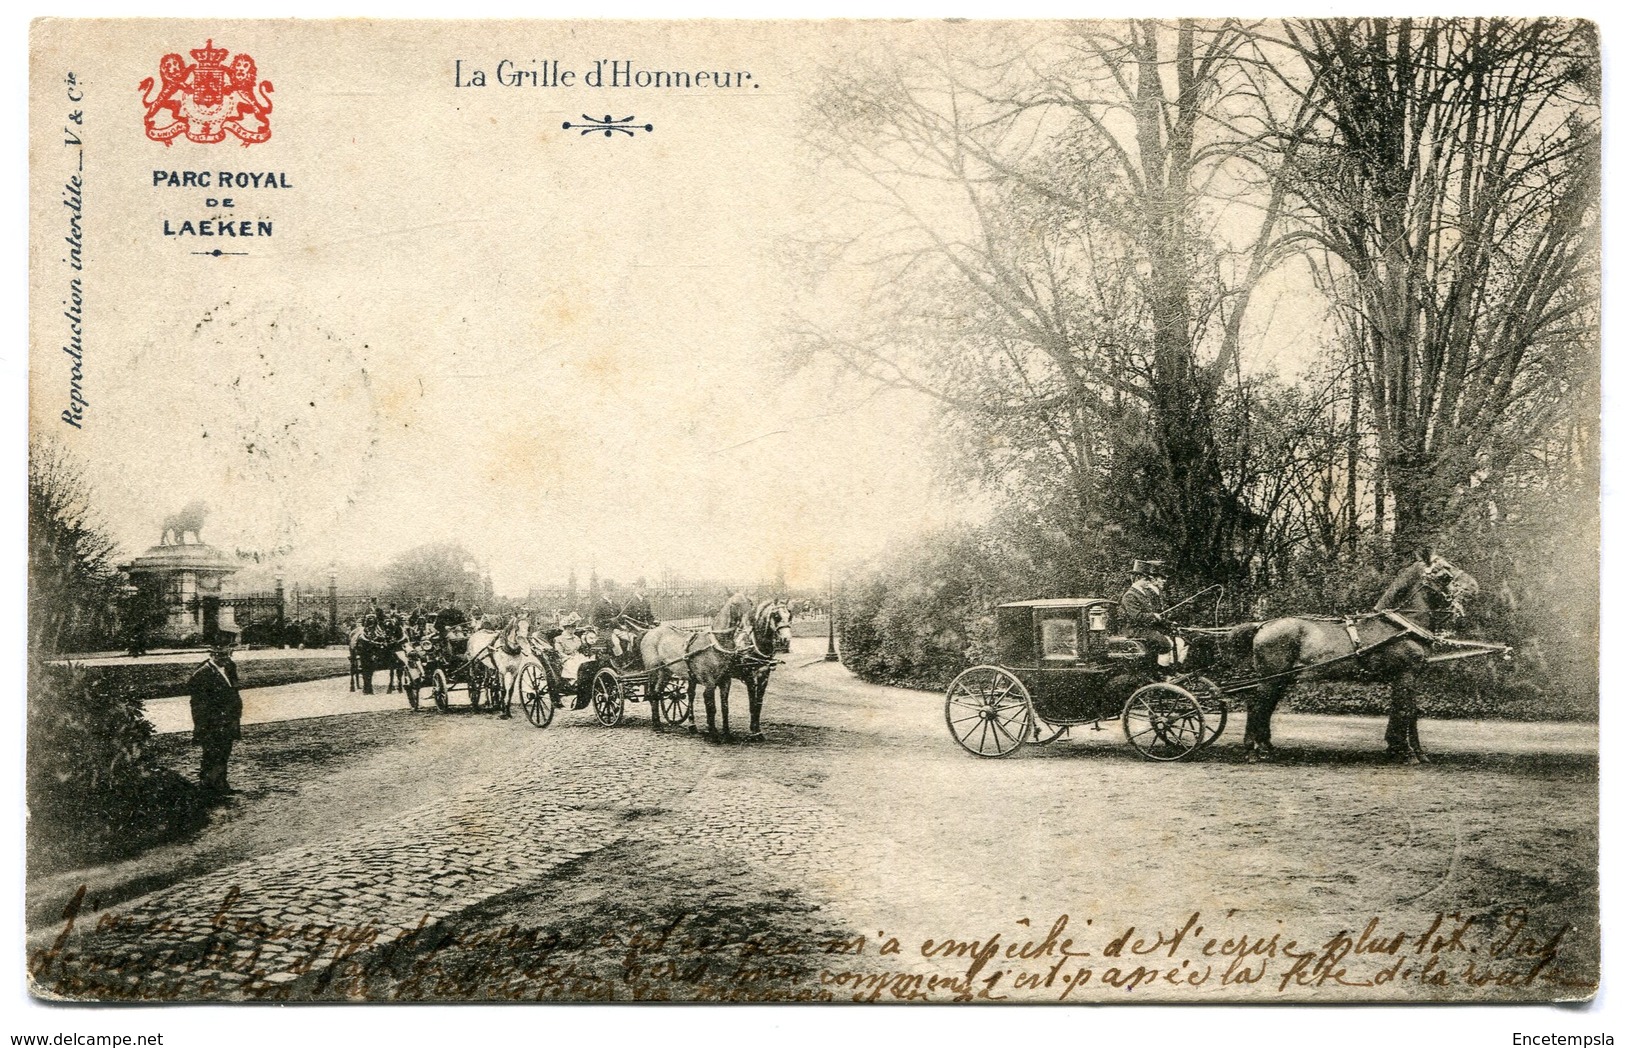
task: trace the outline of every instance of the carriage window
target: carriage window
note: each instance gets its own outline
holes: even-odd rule
[[[1078,621],[1074,618],[1045,618],[1041,624],[1042,655],[1043,659],[1074,660],[1079,657]]]

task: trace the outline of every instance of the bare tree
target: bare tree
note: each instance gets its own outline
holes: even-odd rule
[[[1272,264],[1282,197],[1264,175],[1272,154],[1259,147],[1269,108],[1241,54],[1254,44],[1250,30],[1238,24],[1138,22],[1080,27],[1057,39],[1009,29],[952,30],[941,55],[902,66],[893,56],[866,69],[829,72],[810,136],[835,195],[826,212],[860,216],[861,230],[836,225],[817,240],[829,270],[873,274],[841,324],[804,310],[802,342],[867,379],[928,394],[943,406],[947,442],[964,474],[998,492],[1048,503],[1061,525],[1081,530],[1127,529],[1132,541],[1160,546],[1187,572],[1222,578],[1235,571],[1257,528],[1221,443],[1224,377],[1235,369],[1251,289]]]
[[[1419,21],[1373,19],[1287,23],[1281,41],[1303,65],[1303,74],[1279,77],[1302,101],[1301,120],[1277,130],[1291,158],[1285,183],[1307,219],[1300,234],[1322,246],[1337,270],[1326,286],[1342,313],[1379,443],[1379,484],[1392,497],[1395,546],[1410,549],[1461,516],[1468,495],[1484,501],[1573,410],[1590,413],[1596,361],[1596,229],[1599,176],[1598,48],[1591,26],[1581,22],[1484,20]]]
[[[96,639],[112,623],[117,601],[116,545],[92,510],[91,493],[81,465],[61,443],[44,438],[30,440],[28,480],[29,538],[29,651],[40,657],[56,654],[72,643]]]

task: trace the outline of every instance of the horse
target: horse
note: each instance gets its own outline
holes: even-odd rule
[[[760,727],[760,714],[769,678],[778,661],[773,656],[780,652],[788,652],[790,643],[790,626],[794,615],[786,601],[778,600],[763,603],[754,608],[747,624],[750,643],[739,655],[731,667],[732,676],[746,685],[750,714],[750,729],[746,739],[759,740],[764,737]],[[723,722],[725,735],[727,730],[727,690],[722,691]],[[709,720],[710,704],[708,699],[707,710]]]
[[[1378,602],[1379,611],[1352,620],[1292,617],[1239,626],[1230,631],[1226,643],[1235,654],[1250,656],[1260,684],[1249,692],[1244,746],[1249,762],[1272,756],[1271,718],[1281,698],[1299,678],[1342,679],[1373,676],[1391,683],[1390,711],[1385,737],[1390,757],[1414,764],[1428,762],[1419,740],[1416,692],[1419,676],[1428,664],[1430,631],[1463,616],[1463,602],[1478,592],[1476,579],[1443,559],[1431,558],[1404,569]]]
[[[707,734],[716,739],[716,699],[720,694],[723,738],[731,738],[728,704],[732,681],[738,680],[746,685],[750,712],[750,727],[747,739],[761,740],[760,715],[768,676],[774,663],[772,653],[781,629],[788,633],[788,623],[772,613],[770,601],[754,606],[733,632],[721,635],[709,630],[693,634],[665,624],[648,631],[639,639],[639,653],[645,666],[650,668],[649,693],[657,696],[671,677],[686,677],[691,720],[696,692],[703,689],[707,718]],[[661,729],[658,700],[650,703],[654,729]]]
[[[521,609],[499,633],[491,634],[487,631],[476,632],[470,639],[470,651],[478,651],[475,638],[490,635],[490,641],[480,640],[480,646],[489,645],[491,659],[496,667],[500,698],[496,692],[492,692],[492,705],[500,711],[500,717],[505,719],[511,716],[511,701],[521,669],[528,662],[541,662],[532,638],[529,611]]]
[[[395,641],[377,639],[368,635],[364,624],[353,628],[348,637],[351,674],[351,692],[356,691],[358,681],[364,694],[374,694],[372,679],[373,675],[378,669],[393,670],[401,667],[397,654],[399,643]],[[395,679],[392,673],[388,686],[392,691]]]
[[[787,600],[782,598],[766,602],[760,606],[755,616],[758,620],[765,617],[770,620],[773,630],[774,638],[772,646],[767,649],[768,653],[788,653],[790,649],[791,633],[790,628],[794,618],[793,605]]]

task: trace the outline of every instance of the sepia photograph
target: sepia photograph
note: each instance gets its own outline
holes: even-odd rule
[[[1028,1004],[1149,1005],[1554,1005],[1552,1029],[1582,1028],[1603,984],[1599,649],[1603,643],[1602,39],[1596,22],[1564,17],[1325,17],[1050,20],[446,20],[38,19],[28,33],[26,748],[19,829],[24,1007],[67,1029],[81,1004],[321,1005],[305,1021],[397,1004],[576,1004],[685,1003],[727,1022],[757,1004],[978,1005],[978,1023]],[[128,1033],[176,1009],[115,1010]]]

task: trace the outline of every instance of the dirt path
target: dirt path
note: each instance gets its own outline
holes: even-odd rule
[[[1055,979],[1090,969],[1093,983],[1015,986],[1038,960],[1002,955],[978,973],[1012,999],[1215,999],[1218,995],[1312,1000],[1524,998],[1583,995],[1597,976],[1597,769],[1590,726],[1428,722],[1434,765],[1396,768],[1382,762],[1380,720],[1281,715],[1276,730],[1283,759],[1267,766],[1241,763],[1236,723],[1206,760],[1167,766],[1137,760],[1115,731],[1093,732],[996,762],[969,757],[947,736],[937,696],[859,684],[837,665],[792,658],[772,683],[763,745],[711,745],[686,733],[650,733],[641,705],[615,730],[565,711],[545,730],[469,712],[386,712],[265,722],[247,727],[232,776],[243,793],[194,836],[121,862],[38,875],[28,885],[32,943],[49,942],[62,907],[81,884],[101,911],[164,914],[207,908],[233,887],[267,928],[293,918],[375,927],[391,943],[276,982],[277,990],[302,998],[473,998],[905,996],[913,977],[947,979],[930,1000],[963,992],[969,961],[929,954],[943,940],[1038,944],[1060,923],[1093,960],[1070,959]],[[1107,986],[1107,949],[1130,928],[1150,945],[1185,928],[1186,938],[1295,941],[1323,965],[1343,934],[1367,937],[1341,977],[1310,985],[1285,954],[1247,961],[1252,983],[1195,946],[1146,946],[1164,962],[1162,979]],[[1395,959],[1369,947],[1397,940],[1419,950],[1385,982],[1362,986]],[[192,775],[185,735],[165,737],[166,759]],[[282,715],[309,709],[305,691],[277,689]],[[1166,969],[1209,970],[1206,984],[1178,985]],[[422,934],[409,934],[415,912],[435,915]],[[1456,944],[1438,957],[1425,951],[1456,932]]]

